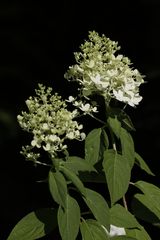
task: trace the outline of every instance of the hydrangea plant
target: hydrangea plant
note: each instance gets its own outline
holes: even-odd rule
[[[80,47],[80,51],[75,53],[75,65],[69,67],[64,76],[70,85],[75,80],[78,84],[78,96],[69,96],[64,101],[58,93],[52,93],[52,88],[48,88],[40,84],[36,90],[36,95],[26,100],[27,111],[22,112],[17,118],[22,129],[32,134],[30,145],[23,146],[21,152],[25,158],[36,165],[41,164],[48,168],[48,186],[55,208],[36,209],[20,220],[10,233],[8,240],[33,240],[38,239],[58,229],[60,240],[74,240],[78,239],[89,240],[105,240],[109,239],[134,240],[147,240],[151,239],[141,222],[145,221],[155,225],[160,223],[160,189],[151,183],[138,179],[133,181],[131,172],[136,165],[148,174],[155,176],[141,156],[136,152],[132,135],[135,129],[130,118],[124,110],[126,106],[135,107],[143,100],[139,93],[140,87],[144,82],[144,78],[138,70],[133,68],[130,60],[126,57],[117,53],[120,49],[117,42],[112,41],[104,35],[100,36],[97,32],[91,30],[87,39]],[[83,156],[72,155],[69,150],[72,141],[76,141],[79,149],[79,141],[84,142],[81,151]],[[89,133],[82,123],[89,117],[94,120],[93,128]],[[46,159],[40,157],[43,152],[47,152]],[[96,187],[95,183],[103,186],[103,191]],[[133,188],[134,195],[129,189]]]

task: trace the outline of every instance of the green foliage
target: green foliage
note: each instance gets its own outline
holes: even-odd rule
[[[134,238],[126,236],[117,236],[115,237],[110,238],[113,240],[136,240],[136,238]]]
[[[99,158],[100,146],[101,134],[101,130],[102,132],[101,128],[97,128],[99,129],[93,129],[88,135],[85,140],[85,157],[86,161],[90,162],[89,163],[93,165],[98,162]]]
[[[137,228],[133,229],[126,229],[127,237],[132,237],[136,239],[137,240],[151,240],[150,236],[148,234],[142,226],[141,229],[135,229]]]
[[[110,219],[109,208],[107,203],[103,197],[103,196],[96,192],[90,189],[87,189],[86,187],[86,193],[85,197],[83,197],[84,200],[93,214],[95,218],[96,218],[99,223],[108,229],[110,228]]]
[[[134,216],[121,205],[120,204],[116,204],[111,208],[110,209],[110,214],[111,220],[111,224],[119,227],[130,228],[140,228],[140,225]]]
[[[155,176],[155,175],[150,169],[146,163],[143,159],[139,154],[135,152],[135,163],[143,170],[147,173],[153,176]]]
[[[80,225],[80,228],[83,240],[109,240],[109,238],[107,234],[106,233],[106,232],[98,222],[94,220],[90,219],[84,220],[84,218]]]
[[[57,218],[56,220],[57,211],[56,209],[44,208],[43,209],[39,209],[35,211],[28,214],[18,222],[11,232],[7,240],[34,240],[44,236],[48,234],[52,231],[57,227]]]
[[[107,183],[109,190],[111,201],[112,205],[113,204],[121,198],[123,197],[123,196],[126,192],[128,188],[130,179],[130,168],[128,164],[124,160],[123,156],[119,154],[115,151],[111,149],[112,150],[106,150],[104,154],[104,156],[103,167],[105,172]]]
[[[55,172],[50,171],[49,174],[49,188],[52,196],[54,200],[55,201],[62,206],[65,207],[66,203],[67,190],[67,186],[65,178],[63,176],[59,171]]]
[[[131,174],[135,164],[142,170],[153,177],[154,175],[147,164],[135,150],[135,145],[131,134],[135,129],[130,118],[124,111],[127,104],[133,107],[139,103],[142,98],[139,94],[139,87],[144,81],[139,71],[130,67],[130,60],[122,55],[114,55],[119,48],[117,44],[104,36],[101,37],[94,31],[89,33],[89,40],[80,46],[81,52],[75,54],[77,64],[70,67],[65,76],[68,80],[76,80],[79,84],[79,94],[75,97],[69,96],[68,100],[62,100],[63,98],[56,93],[52,95],[52,89],[39,84],[39,90],[36,90],[37,97],[30,97],[26,102],[29,111],[18,115],[19,124],[26,132],[31,132],[33,137],[31,144],[22,148],[22,154],[29,160],[33,161],[35,165],[40,164],[48,169],[48,187],[54,203],[58,204],[56,209],[48,208],[38,210],[27,215],[14,227],[7,240],[34,240],[43,237],[56,228],[62,240],[74,240],[78,239],[89,240],[147,240],[151,239],[144,227],[139,223],[138,218],[155,225],[160,226],[160,188],[152,184],[139,179]],[[95,121],[91,131],[86,135],[81,119],[82,115],[87,122],[86,114]],[[80,150],[82,157],[70,154],[73,146],[69,147],[72,141],[82,141],[86,140],[74,148]],[[45,159],[40,156],[45,151]]]
[[[78,234],[80,222],[80,209],[78,204],[76,200],[70,196],[68,195],[67,195],[65,208],[63,208],[60,206],[59,205],[58,214],[58,221],[59,229],[61,236],[63,240],[75,240]]]
[[[79,179],[75,173],[64,167],[59,168],[61,169],[61,170],[64,174],[77,188],[84,196],[85,194],[85,189],[83,184],[80,179]]]
[[[96,169],[87,161],[86,160],[76,156],[70,156],[66,159],[68,160],[63,162],[63,166],[68,169],[75,173],[77,176],[79,173],[80,172],[87,172],[85,171],[89,172],[96,171]]]
[[[152,184],[143,181],[139,181],[135,183],[135,186],[139,188],[143,193],[144,194],[135,194],[134,198],[135,198],[151,211],[151,212],[155,214],[155,215],[160,221],[160,200],[159,202],[160,196],[160,188],[159,188]]]
[[[127,163],[129,163],[130,167],[132,168],[134,164],[135,159],[135,155],[134,144],[131,134],[126,130],[123,128],[121,128],[120,138],[122,147],[122,154]]]

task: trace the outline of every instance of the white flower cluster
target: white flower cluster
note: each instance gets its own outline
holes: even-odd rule
[[[72,105],[76,107],[77,108],[78,108],[82,111],[84,115],[93,113],[97,113],[98,111],[96,106],[93,106],[89,103],[85,103],[81,100],[77,101],[76,98],[72,97],[74,96],[69,96],[68,100],[65,101],[72,103]]]
[[[57,94],[51,95],[52,88],[47,88],[40,84],[39,83],[39,88],[36,92],[37,96],[29,98],[26,102],[29,112],[22,112],[22,115],[17,116],[20,126],[25,130],[33,133],[33,139],[31,142],[31,147],[42,148],[53,156],[57,156],[56,155],[58,151],[62,151],[67,148],[65,141],[67,139],[72,139],[83,140],[85,137],[85,133],[81,132],[83,126],[73,119],[78,115],[78,111],[76,109],[72,111],[68,111],[66,102],[61,99],[61,97]]]
[[[144,81],[142,76],[137,69],[133,69],[130,67],[131,63],[130,60],[122,55],[115,55],[116,51],[121,48],[117,46],[117,42],[112,41],[103,34],[101,38],[94,30],[93,32],[89,32],[89,41],[85,41],[85,43],[80,46],[81,52],[76,52],[75,57],[77,64],[71,66],[64,76],[69,80],[74,80],[79,82],[81,86],[82,93],[84,96],[88,96],[92,94],[97,93],[104,96],[105,100],[108,104],[112,98],[133,106],[137,105],[141,100],[142,98],[139,94],[139,87]]]

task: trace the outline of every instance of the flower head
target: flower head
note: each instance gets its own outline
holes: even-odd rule
[[[70,67],[69,68],[65,75],[65,79],[78,81],[80,85],[80,89],[85,97],[87,97],[95,93],[102,95],[108,104],[112,98],[130,105],[131,106],[135,106],[140,102],[142,98],[139,94],[139,87],[144,81],[141,75],[137,69],[132,69],[130,60],[122,55],[115,54],[120,48],[117,42],[112,41],[103,34],[101,38],[94,30],[93,32],[89,32],[89,40],[80,46],[80,52],[76,52],[75,55],[76,64]]]
[[[36,147],[37,149],[42,148],[53,156],[56,156],[57,152],[62,151],[67,148],[65,141],[67,139],[73,139],[82,140],[85,138],[85,134],[81,131],[83,127],[82,124],[78,124],[78,123],[74,118],[78,115],[78,111],[76,109],[72,111],[68,111],[66,101],[63,101],[58,94],[51,95],[52,88],[47,88],[40,84],[39,83],[39,88],[36,92],[37,96],[29,98],[26,102],[28,108],[28,112],[22,112],[22,115],[18,115],[18,120],[21,127],[28,132],[32,132],[33,136],[31,143],[32,148]],[[27,152],[27,156],[30,156]]]

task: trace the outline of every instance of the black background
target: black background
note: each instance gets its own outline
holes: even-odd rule
[[[160,187],[160,159],[159,155],[160,145],[160,97],[159,88],[160,66],[160,1],[152,0],[111,1],[104,0],[94,1],[61,0],[50,3],[37,1],[16,3],[16,2],[6,3],[0,3],[0,96],[0,239],[5,239],[10,230],[19,219],[38,206],[45,206],[50,201],[46,186],[37,184],[36,180],[41,178],[41,171],[35,169],[32,164],[26,163],[24,159],[19,153],[21,147],[26,141],[27,136],[22,131],[17,124],[16,117],[25,106],[24,102],[29,96],[34,94],[34,90],[39,82],[53,87],[55,91],[59,91],[62,95],[66,96],[74,90],[69,87],[63,76],[65,72],[74,61],[73,52],[78,50],[79,46],[87,37],[89,30],[95,30],[101,34],[103,33],[112,40],[118,41],[121,48],[121,53],[129,57],[135,66],[142,74],[146,75],[145,80],[148,82],[142,86],[140,92],[143,97],[142,103],[135,109],[129,107],[126,109],[131,117],[136,129],[134,136],[136,149],[143,157],[157,177],[153,178],[143,176],[148,180]],[[157,231],[154,228],[149,230],[152,235]]]

